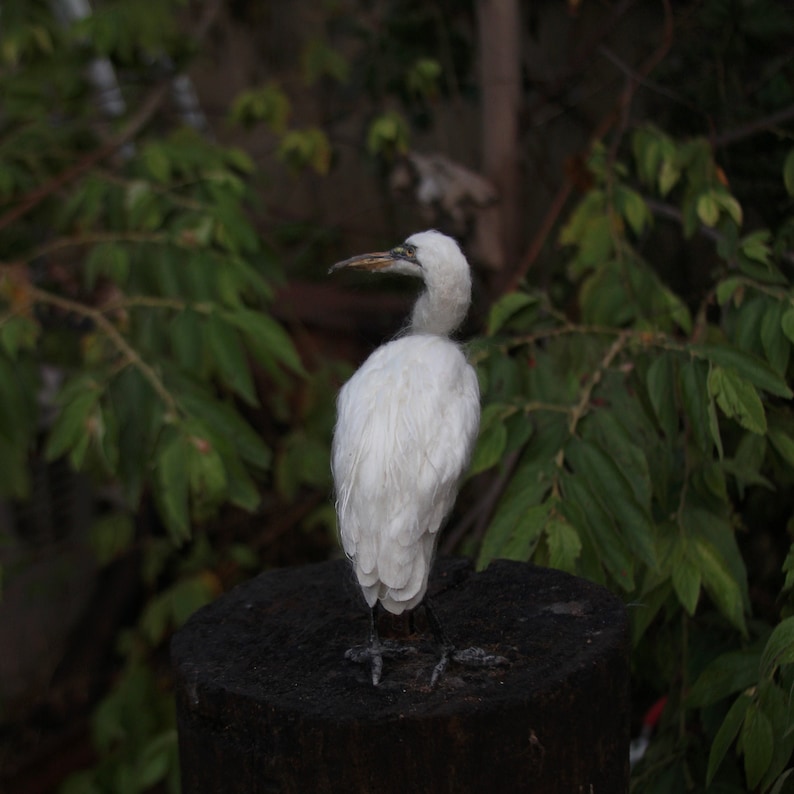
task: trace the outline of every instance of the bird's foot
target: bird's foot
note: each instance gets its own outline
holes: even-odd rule
[[[385,641],[363,646],[356,646],[347,650],[345,654],[345,658],[357,664],[370,664],[373,685],[377,687],[381,678],[383,666],[383,658],[398,658],[417,652],[414,647],[391,641]]]
[[[508,661],[505,657],[487,653],[483,648],[473,647],[458,650],[451,646],[445,646],[442,651],[442,655],[432,672],[430,687],[434,687],[447,668],[450,661],[463,666],[486,668],[508,665]]]

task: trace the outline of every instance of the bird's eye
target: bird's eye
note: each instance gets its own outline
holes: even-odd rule
[[[418,264],[416,258],[416,248],[414,245],[407,243],[403,243],[391,249],[390,254],[393,258],[403,259]]]

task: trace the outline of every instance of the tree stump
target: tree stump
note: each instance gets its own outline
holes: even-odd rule
[[[291,792],[400,793],[532,792],[536,794],[616,794],[628,791],[629,677],[627,617],[622,602],[604,588],[564,573],[515,562],[497,561],[478,574],[463,560],[438,560],[429,592],[450,639],[460,648],[478,646],[508,659],[508,666],[482,670],[451,665],[433,690],[428,685],[438,654],[419,607],[414,628],[385,614],[380,622],[381,637],[396,636],[417,651],[403,658],[385,658],[381,684],[373,687],[368,669],[344,659],[345,649],[367,641],[369,616],[346,559],[262,574],[197,612],[175,636],[172,642],[183,794]]]

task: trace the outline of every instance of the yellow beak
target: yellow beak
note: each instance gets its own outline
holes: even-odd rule
[[[376,252],[372,253],[355,256],[337,263],[330,268],[329,273],[345,268],[356,269],[362,269],[372,271],[380,270],[394,263],[396,260],[394,256],[391,252]]]

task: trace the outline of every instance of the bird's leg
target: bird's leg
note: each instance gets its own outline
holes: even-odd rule
[[[431,678],[431,688],[434,687],[440,677],[445,671],[452,653],[454,652],[454,647],[448,638],[434,609],[432,606],[429,598],[425,596],[424,603],[425,609],[430,627],[436,642],[441,649],[441,656],[433,670]]]
[[[358,646],[348,649],[345,654],[345,658],[356,663],[362,664],[369,663],[371,668],[372,682],[374,686],[378,685],[382,674],[383,660],[382,648],[377,628],[377,602],[370,610],[370,625],[368,646]]]
[[[424,604],[430,627],[436,642],[441,649],[441,657],[434,668],[431,678],[431,688],[435,686],[437,682],[446,669],[450,661],[466,666],[475,667],[494,667],[508,664],[507,659],[497,655],[489,654],[481,648],[474,647],[458,650],[449,639],[429,598],[425,597]]]
[[[346,651],[345,658],[356,663],[363,664],[369,663],[371,670],[372,682],[375,687],[379,685],[383,667],[383,656],[396,657],[415,652],[414,648],[389,641],[384,642],[380,639],[377,626],[377,602],[370,610],[370,619],[369,642],[367,646],[357,646]]]

